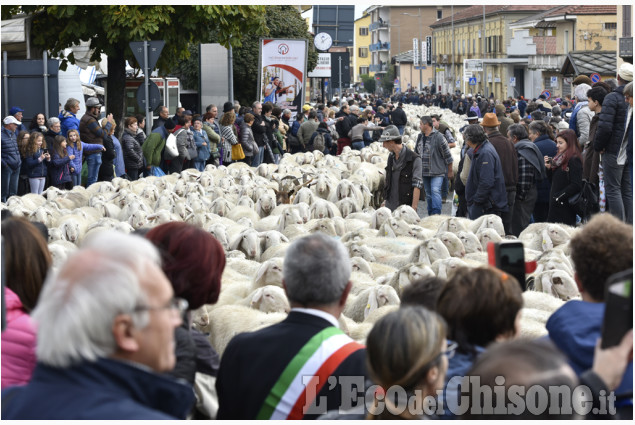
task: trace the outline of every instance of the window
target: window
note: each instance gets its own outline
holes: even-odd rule
[[[359,35],[362,36],[368,36],[368,27],[360,27],[359,30]]]
[[[438,9],[437,12],[437,20],[439,20],[443,18],[443,11],[442,9]]]
[[[622,37],[629,37],[633,34],[631,32],[632,18],[631,16],[632,12],[632,5],[623,5],[622,8],[623,19],[622,26]]]
[[[617,28],[617,23],[615,22],[606,22],[604,23],[603,24],[603,30],[616,30]]]
[[[365,75],[369,73],[369,67],[367,66],[360,66],[359,69],[359,74],[361,75]]]
[[[360,47],[358,50],[358,55],[360,58],[364,58],[368,57],[368,48],[366,47]]]

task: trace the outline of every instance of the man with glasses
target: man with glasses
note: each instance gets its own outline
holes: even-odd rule
[[[81,249],[62,266],[58,274],[49,274],[32,317],[38,324],[37,363],[31,381],[25,386],[5,389],[2,393],[2,419],[58,420],[79,419],[87,420],[108,419],[184,419],[194,403],[194,395],[191,387],[162,374],[173,369],[175,365],[174,331],[181,323],[182,314],[187,308],[187,301],[173,298],[172,286],[161,269],[159,253],[152,243],[140,237],[113,232],[101,232],[86,240]]]

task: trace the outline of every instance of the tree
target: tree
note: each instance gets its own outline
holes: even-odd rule
[[[364,85],[364,91],[370,93],[375,93],[376,85],[375,81],[375,77],[372,77],[367,74],[363,74],[359,76]]]
[[[234,96],[242,105],[250,105],[256,98],[258,91],[257,85],[259,72],[258,66],[259,48],[260,37],[299,39],[303,38],[307,39],[309,48],[307,66],[308,70],[314,69],[317,64],[318,55],[313,46],[312,37],[308,32],[306,21],[302,18],[296,6],[285,5],[281,6],[268,6],[265,9],[264,19],[267,25],[260,28],[249,34],[243,34],[241,46],[233,48],[233,62]],[[187,60],[182,62],[174,72],[182,81],[184,85],[193,88],[198,88],[199,72],[198,55],[192,55]],[[218,31],[213,29],[204,43],[211,43],[218,42]]]
[[[108,55],[107,113],[112,112],[117,122],[121,123],[124,111],[125,73],[126,60],[135,65],[136,61],[129,46],[129,41],[157,40],[163,39],[166,43],[157,64],[160,72],[164,73],[189,56],[188,44],[201,42],[212,30],[216,30],[218,42],[226,46],[240,46],[242,37],[264,26],[264,6],[233,6],[211,5],[179,6],[147,6],[125,5],[103,6],[2,6],[2,15],[21,13],[33,14],[31,33],[34,45],[49,51],[52,57],[58,57],[62,60],[60,68],[65,69],[68,62],[75,63],[73,53],[65,56],[63,50],[83,40],[89,40],[92,51],[91,61],[100,61],[102,53]]]
[[[381,87],[383,87],[384,91],[388,93],[392,93],[394,87],[395,71],[395,65],[391,64],[381,80]]]

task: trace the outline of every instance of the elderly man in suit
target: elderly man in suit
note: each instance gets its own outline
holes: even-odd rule
[[[350,279],[351,267],[347,250],[341,242],[323,234],[318,233],[296,240],[288,249],[284,260],[283,285],[292,308],[287,318],[282,322],[255,332],[240,334],[232,339],[223,354],[216,384],[219,402],[218,419],[313,419],[329,410],[354,407],[343,405],[351,396],[347,383],[354,379],[362,386],[366,377],[365,360],[365,349],[346,335],[338,326],[338,320],[352,286]]]

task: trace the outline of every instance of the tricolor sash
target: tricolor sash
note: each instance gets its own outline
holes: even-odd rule
[[[353,340],[336,327],[327,327],[312,337],[300,350],[284,370],[266,398],[256,418],[260,420],[267,420],[302,419],[305,411],[312,404],[329,377],[350,354],[365,347]],[[303,377],[312,377],[307,384],[303,384]],[[315,388],[315,392],[310,394],[307,393],[307,388]]]

